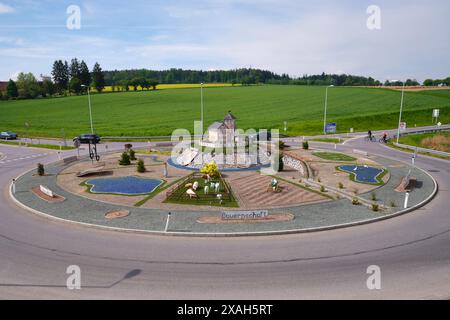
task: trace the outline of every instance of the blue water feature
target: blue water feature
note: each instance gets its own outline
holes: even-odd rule
[[[87,180],[86,184],[91,185],[90,191],[93,193],[105,193],[121,195],[139,195],[146,194],[154,192],[164,181],[157,179],[150,179],[131,176],[125,177],[109,178],[95,179]]]
[[[368,167],[362,166],[348,165],[344,165],[337,168],[342,171],[347,172],[354,175],[355,181],[361,183],[373,184],[377,184],[380,182],[377,178],[380,174],[384,172],[384,170],[382,169],[366,166]]]

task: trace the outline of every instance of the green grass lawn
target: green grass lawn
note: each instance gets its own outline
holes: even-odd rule
[[[311,141],[317,142],[332,143],[340,143],[341,141],[341,139],[337,138],[318,138],[310,140]]]
[[[408,135],[400,137],[399,143],[402,144],[414,146],[424,148],[428,148],[428,146],[424,144],[423,145],[423,140],[428,138],[432,138],[440,135],[441,136],[450,137],[450,132],[446,131],[448,132],[431,133],[421,134]]]
[[[217,120],[221,120],[229,109],[236,115],[238,126],[243,129],[254,128],[279,129],[283,134],[284,120],[288,123],[288,135],[310,135],[322,133],[325,88],[313,86],[284,86],[266,85],[264,86],[209,88],[204,89],[205,126]],[[91,95],[94,125],[97,133],[103,136],[145,136],[170,135],[174,129],[185,128],[192,131],[194,119],[200,119],[200,89],[170,89],[156,91],[97,94]],[[0,101],[0,130],[12,130],[22,135],[26,133],[24,125],[27,121],[30,125],[28,134],[32,136],[49,137],[59,137],[63,127],[68,137],[90,131],[88,104],[87,96],[61,98],[11,101]],[[329,122],[337,122],[339,132],[347,132],[352,126],[356,132],[397,127],[401,92],[384,89],[336,87],[329,90],[328,118]],[[431,125],[432,108],[441,108],[440,122],[450,123],[450,89],[441,91],[409,92],[405,93],[404,120],[411,126]]]
[[[59,145],[43,144],[29,144],[25,145],[25,143],[21,143],[14,141],[0,141],[0,144],[10,145],[17,146],[27,147],[38,148],[56,150],[60,150],[60,149],[64,151],[67,150],[71,150],[75,149],[75,147],[67,146],[61,146],[61,149]]]
[[[233,194],[225,192],[225,182],[221,179],[212,179],[211,183],[212,182],[220,182],[220,189],[219,193],[223,195],[223,200],[221,204],[217,198],[217,194],[211,189],[208,195],[204,193],[205,181],[197,176],[193,176],[186,181],[180,186],[168,197],[166,199],[163,203],[169,203],[191,205],[207,206],[230,207],[235,208],[239,207],[238,203]],[[196,192],[198,198],[191,199],[186,195],[186,191],[189,189],[185,187],[185,184],[189,183],[193,184],[194,182],[198,182],[199,186]]]
[[[347,162],[356,161],[357,159],[353,157],[341,153],[327,152],[314,152],[313,155],[326,160],[335,161],[340,161]]]

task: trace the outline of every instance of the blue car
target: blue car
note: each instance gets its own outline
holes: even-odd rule
[[[0,133],[0,139],[9,140],[14,140],[18,138],[18,135],[15,133],[11,131],[5,131]]]

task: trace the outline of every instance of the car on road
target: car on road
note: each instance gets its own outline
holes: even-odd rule
[[[98,144],[101,140],[100,136],[99,136],[95,134],[83,134],[79,136],[74,138],[73,141],[75,142],[77,141],[82,144],[94,143]]]
[[[0,133],[0,139],[9,140],[14,140],[18,138],[18,136],[15,132],[9,131],[5,131]]]

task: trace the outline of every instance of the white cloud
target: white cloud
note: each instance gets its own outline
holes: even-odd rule
[[[0,4],[0,14],[2,14],[11,13],[15,11],[16,10],[12,7],[8,5],[1,3]]]
[[[21,38],[10,37],[6,37],[0,36],[0,43],[1,43],[9,45],[13,45],[20,46],[24,45],[25,41]]]
[[[28,34],[18,34],[9,38],[0,37],[0,54],[5,62],[0,67],[0,74],[6,76],[18,69],[30,70],[38,74],[48,72],[54,59],[67,59],[78,57],[92,63],[98,60],[104,69],[136,68],[143,67],[155,69],[174,67],[206,69],[234,68],[251,66],[297,76],[320,73],[348,73],[372,76],[378,79],[415,77],[420,81],[427,77],[439,78],[449,71],[446,64],[450,43],[442,39],[448,39],[447,22],[450,11],[449,2],[429,1],[412,1],[406,6],[380,1],[382,12],[382,29],[378,31],[369,31],[366,26],[367,15],[365,5],[351,6],[333,3],[328,5],[307,5],[306,2],[281,0],[209,0],[186,4],[168,5],[154,5],[151,10],[155,15],[146,29],[129,26],[141,24],[147,20],[141,18],[129,21],[128,12],[117,12],[122,27],[115,25],[106,38],[102,28],[86,28],[84,33],[74,33],[70,34],[37,30],[35,38]],[[112,10],[122,11],[126,9],[112,6]],[[93,14],[96,8],[90,8],[87,14]],[[153,32],[149,29],[162,29]],[[26,38],[25,42],[18,37]]]
[[[157,35],[154,35],[149,37],[148,39],[151,41],[156,41],[154,42],[158,41],[167,40],[171,37],[169,35],[165,34],[161,34]]]

